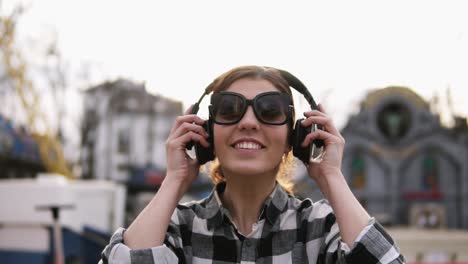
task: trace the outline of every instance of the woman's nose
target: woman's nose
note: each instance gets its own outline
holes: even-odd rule
[[[242,129],[258,129],[259,127],[259,121],[256,117],[254,112],[252,106],[249,106],[246,111],[246,112],[238,124],[238,127]]]

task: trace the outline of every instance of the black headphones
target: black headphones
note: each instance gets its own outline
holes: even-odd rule
[[[305,163],[308,164],[311,157],[311,153],[314,152],[314,148],[321,148],[324,144],[323,140],[319,139],[314,140],[313,143],[304,148],[301,145],[305,138],[311,131],[313,126],[305,127],[301,125],[302,118],[296,121],[289,141],[293,151],[293,155]],[[199,164],[202,165],[212,160],[215,158],[214,152],[213,133],[212,135],[213,126],[213,122],[210,117],[203,125],[204,130],[205,129],[209,136],[207,139],[210,145],[206,148],[197,142],[189,142],[187,145],[187,149],[191,149],[195,145],[195,154]],[[290,73],[284,70],[276,69],[286,81],[288,85],[303,95],[312,109],[318,110],[318,107],[309,91],[306,87],[300,80]],[[205,91],[197,102],[193,106],[190,114],[197,114],[201,102],[204,97],[212,92],[213,81],[205,90]],[[318,124],[315,128],[322,129]]]

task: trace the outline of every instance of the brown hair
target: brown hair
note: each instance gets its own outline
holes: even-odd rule
[[[287,81],[283,78],[278,70],[269,67],[253,66],[240,66],[229,71],[216,78],[208,87],[214,92],[222,91],[228,89],[231,85],[231,84],[240,79],[250,78],[251,79],[260,79],[267,80],[276,87],[279,91],[287,93],[292,98],[292,94]],[[288,193],[292,194],[293,192],[292,172],[293,158],[292,151],[289,151],[283,158],[283,160],[280,165],[276,177],[278,182]],[[225,181],[219,161],[216,157],[214,164],[211,168],[210,177],[215,184]],[[290,134],[292,131],[292,126],[294,118],[294,111],[289,126]]]

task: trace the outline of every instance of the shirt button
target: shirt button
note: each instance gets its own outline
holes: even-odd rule
[[[252,243],[251,242],[250,240],[247,240],[245,243],[247,247],[250,247]]]

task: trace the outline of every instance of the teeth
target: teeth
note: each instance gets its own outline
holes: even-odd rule
[[[236,148],[245,149],[259,149],[262,147],[259,144],[251,142],[240,142],[235,145]]]

